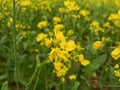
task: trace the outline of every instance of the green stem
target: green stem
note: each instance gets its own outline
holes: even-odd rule
[[[40,73],[40,69],[39,69],[36,82],[35,81],[34,89],[32,90],[36,90],[37,85],[39,78]]]
[[[116,38],[116,43],[120,42],[119,41],[120,31],[118,31]]]
[[[16,50],[16,30],[15,26],[16,22],[16,10],[15,5],[16,7],[15,2],[15,0],[13,0],[13,28],[12,32],[13,38],[13,57],[15,64],[14,66],[15,70],[15,74],[16,80],[17,90],[19,90],[18,76],[17,66],[17,62],[16,57],[17,59]]]
[[[36,67],[34,72],[30,80],[27,85],[25,90],[27,90],[31,87],[30,86],[32,83],[38,71],[38,75],[39,75],[39,73],[43,66],[47,63],[47,59],[45,60],[41,63],[39,67]],[[33,87],[36,88],[36,86]],[[39,77],[39,76],[38,76],[38,77]]]

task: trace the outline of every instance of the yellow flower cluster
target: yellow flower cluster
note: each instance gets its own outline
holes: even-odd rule
[[[111,56],[115,59],[113,60],[118,60],[120,57],[120,47],[118,47],[114,49],[111,53]]]
[[[79,60],[82,65],[85,66],[86,66],[90,63],[89,60],[85,59],[83,54],[80,54],[79,56]]]
[[[60,17],[53,17],[54,24],[57,24],[61,22],[62,21]]]
[[[63,30],[65,26],[61,23],[61,18],[57,17],[53,17],[54,26],[53,30],[53,34],[51,34],[39,33],[37,37],[36,38],[37,42],[43,43],[39,45],[45,45],[46,47],[51,49],[51,51],[49,53],[49,58],[50,62],[53,62],[54,69],[53,71],[57,76],[58,77],[64,77],[67,73],[71,67],[71,62],[72,62],[71,60],[75,61],[72,57],[74,57],[78,54],[74,52],[80,51],[78,52],[80,52],[81,48],[79,44],[76,44],[74,40],[70,40],[65,37]],[[84,66],[87,66],[90,62],[89,60],[85,59],[83,54],[77,55],[79,56],[79,60],[78,58],[77,62],[80,64]],[[39,25],[38,25],[40,29],[45,28],[46,26],[46,24],[44,25],[45,22],[43,21],[44,22],[40,22]],[[71,29],[67,31],[69,32],[66,32],[66,34],[71,35],[74,33]],[[74,76],[70,76],[69,79],[74,80],[77,78]]]
[[[93,31],[95,35],[99,35],[99,32],[103,32],[102,33],[106,31],[101,27],[100,26],[99,22],[95,21],[93,21],[90,25],[89,29],[90,29],[92,33]]]
[[[38,23],[37,26],[40,30],[41,29],[45,28],[48,24],[48,22],[46,21],[42,21]]]
[[[117,13],[113,14],[111,14],[108,18],[108,20],[113,22],[115,26],[116,26],[120,28],[120,9]]]
[[[119,64],[115,64],[114,69],[114,73],[115,77],[119,78],[120,81],[120,71]]]
[[[75,4],[77,3],[73,0],[74,1],[66,0],[64,1],[64,5],[66,8],[66,12],[68,13],[72,11],[78,11],[80,9],[78,5]]]
[[[22,0],[20,3],[21,6],[28,6],[32,5],[32,4],[31,0]]]
[[[103,47],[103,43],[100,41],[95,41],[93,44],[93,48],[97,50],[101,50]]]
[[[71,80],[76,80],[76,75],[72,74],[74,75],[70,75],[69,78]]]

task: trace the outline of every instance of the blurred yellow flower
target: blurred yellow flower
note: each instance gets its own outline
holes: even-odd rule
[[[111,53],[111,56],[115,59],[113,60],[118,60],[118,59],[120,56],[120,47],[118,47],[114,49]]]
[[[37,24],[37,26],[39,29],[43,29],[44,28],[48,25],[48,23],[45,19],[45,21],[42,21]]]
[[[89,60],[85,59],[84,60],[84,55],[82,54],[79,55],[79,59],[80,63],[84,66],[86,66],[91,62]]]
[[[58,12],[62,14],[63,12],[64,14],[65,9],[64,11],[64,7],[63,9],[62,7],[58,9]]]
[[[87,16],[90,15],[90,12],[87,10],[80,10],[79,14],[83,16]]]
[[[65,81],[65,78],[63,77],[62,76],[61,80],[64,84]]]
[[[68,51],[71,51],[75,49],[76,47],[75,42],[72,40],[71,40],[67,42],[66,45],[65,49]]]
[[[39,33],[36,38],[37,42],[39,42],[46,38],[47,36],[47,34],[41,33]]]
[[[54,25],[54,30],[55,32],[63,29],[64,27],[64,25],[62,24],[58,24]]]
[[[30,0],[22,0],[20,3],[21,6],[30,6],[32,4]]]
[[[64,36],[62,31],[56,31],[55,34],[55,36],[58,41],[58,42],[65,41],[65,38],[67,37]]]
[[[100,41],[95,41],[93,44],[93,48],[97,50],[101,50],[103,47],[103,43]]]
[[[62,21],[60,17],[53,17],[54,24],[57,24],[61,22]]]
[[[65,0],[64,2],[64,6],[67,8],[66,11],[68,13],[71,11],[78,11],[80,9],[78,5],[77,6],[75,1],[73,1]]]
[[[58,61],[59,62],[55,62],[54,65],[54,70],[55,68],[54,72],[58,75],[56,76],[59,77],[66,75],[66,74],[68,70],[68,69],[63,63]]]
[[[24,31],[22,33],[23,38],[26,38],[27,37],[27,33],[28,32]]]
[[[69,78],[71,80],[76,80],[76,75],[72,74],[74,75],[70,75]]]
[[[50,39],[46,39],[45,42],[47,44],[45,44],[47,48],[50,48],[52,45],[53,39],[51,37]]]
[[[114,72],[116,77],[120,77],[120,70],[114,70]]]
[[[71,29],[67,31],[67,35],[69,35],[69,36],[74,34],[74,31]]]
[[[119,64],[115,64],[114,68],[117,69],[119,68]]]
[[[59,57],[58,56],[61,52],[62,51],[58,48],[53,48],[50,53],[49,58],[52,62],[53,60],[57,61]]]

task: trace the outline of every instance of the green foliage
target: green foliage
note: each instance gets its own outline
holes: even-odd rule
[[[120,45],[120,0],[0,0],[0,89],[3,90],[85,90],[104,89],[104,87],[110,87],[106,90],[115,90],[114,87],[119,87],[120,81]],[[100,44],[93,45],[95,41],[99,41],[103,44]],[[44,23],[46,20],[47,24]]]

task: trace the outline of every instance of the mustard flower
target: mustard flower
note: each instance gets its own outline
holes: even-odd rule
[[[61,22],[62,21],[60,17],[53,17],[54,24],[57,24]]]
[[[114,70],[114,73],[116,77],[120,77],[120,70]]]
[[[72,14],[72,17],[76,19],[79,19],[80,17],[80,15]]]
[[[58,41],[58,42],[65,41],[66,37],[64,36],[62,31],[56,31],[55,34],[55,36]]]
[[[62,24],[56,24],[54,27],[54,31],[58,31],[63,29],[64,27],[64,25]]]
[[[30,6],[32,4],[30,0],[24,0],[20,2],[20,5],[23,6]]]
[[[118,60],[118,59],[120,56],[120,47],[118,47],[114,49],[111,53],[111,56],[115,59],[113,60]]]
[[[83,16],[87,16],[90,15],[90,12],[87,10],[80,10],[79,14]]]
[[[115,64],[114,69],[118,69],[119,68],[119,64]]]
[[[55,68],[54,73],[56,73],[57,77],[65,76],[68,70],[68,69],[62,62],[58,61],[59,62],[55,62],[54,65],[54,70]]]
[[[70,75],[69,78],[71,80],[76,80],[76,75],[72,74],[74,75]]]
[[[67,42],[65,41],[66,42],[61,42],[60,44],[62,49],[64,49],[68,51],[71,51],[75,49],[76,47],[75,42],[72,40],[71,40]]]
[[[97,50],[101,50],[103,47],[103,43],[100,41],[95,41],[93,44],[93,48]]]
[[[39,33],[36,38],[37,42],[39,42],[43,40],[44,39],[46,39],[47,35],[48,34],[40,33]]]
[[[50,53],[49,56],[49,58],[52,62],[53,60],[57,61],[59,57],[58,55],[62,52],[61,51],[59,48],[53,48]]]
[[[51,37],[50,39],[46,39],[45,42],[46,47],[49,48],[52,46],[53,39]]]
[[[79,59],[80,63],[84,66],[86,66],[91,62],[89,60],[85,59],[83,54],[81,54],[79,55]]]
[[[23,38],[26,38],[27,37],[27,33],[28,32],[24,31],[22,33]]]
[[[58,12],[62,14],[62,12],[63,14],[65,10],[63,9],[65,8],[60,7],[62,8],[58,8]]]
[[[67,31],[67,35],[69,35],[69,36],[74,34],[74,31],[71,29]]]
[[[43,29],[44,28],[48,25],[48,23],[45,19],[45,21],[42,21],[37,24],[37,26],[39,29]]]
[[[65,1],[64,2],[64,6],[67,8],[66,11],[68,13],[71,11],[78,11],[80,8],[79,9],[78,4],[77,6],[75,1],[71,1],[67,0]]]

